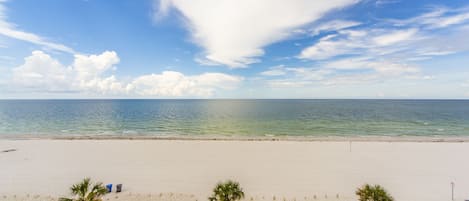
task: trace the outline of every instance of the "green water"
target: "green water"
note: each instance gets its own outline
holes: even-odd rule
[[[237,136],[359,136],[367,135],[376,136],[469,136],[469,101],[463,100],[1,100],[0,105],[0,136],[31,135],[57,135],[61,136],[74,135],[162,136],[190,136],[194,135]]]

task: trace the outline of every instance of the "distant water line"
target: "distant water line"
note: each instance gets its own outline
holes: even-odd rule
[[[465,100],[0,100],[0,136],[30,135],[38,137],[48,135],[63,136],[76,135],[99,136],[260,136],[302,136],[306,137],[339,136],[469,136],[469,101]]]

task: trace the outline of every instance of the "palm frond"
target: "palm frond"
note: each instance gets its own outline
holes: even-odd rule
[[[244,198],[244,193],[238,182],[234,182],[234,181],[229,180],[225,182],[218,182],[213,191],[213,195],[207,199],[209,199],[209,201],[233,201],[240,200]]]
[[[76,199],[65,198],[64,199],[59,201],[101,201],[101,196],[105,195],[107,192],[107,190],[104,185],[100,182],[93,184],[92,183],[90,178],[86,178],[81,182],[73,185],[70,189],[72,194],[76,196]]]
[[[372,186],[368,184],[366,184],[361,187],[357,189],[356,194],[359,198],[359,201],[394,201],[394,199],[384,188],[379,185],[376,185]]]

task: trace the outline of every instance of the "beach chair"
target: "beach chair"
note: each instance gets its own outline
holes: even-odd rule
[[[122,191],[122,184],[117,184],[116,187],[116,193],[118,193]]]
[[[108,191],[108,193],[112,192],[112,184],[108,184],[107,183],[106,188]]]

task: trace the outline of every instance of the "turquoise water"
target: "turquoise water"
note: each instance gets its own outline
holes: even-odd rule
[[[0,100],[0,136],[31,135],[52,135],[65,136],[69,135],[178,136],[208,135],[225,136],[352,136],[361,135],[384,136],[469,136],[469,101],[463,100]]]

